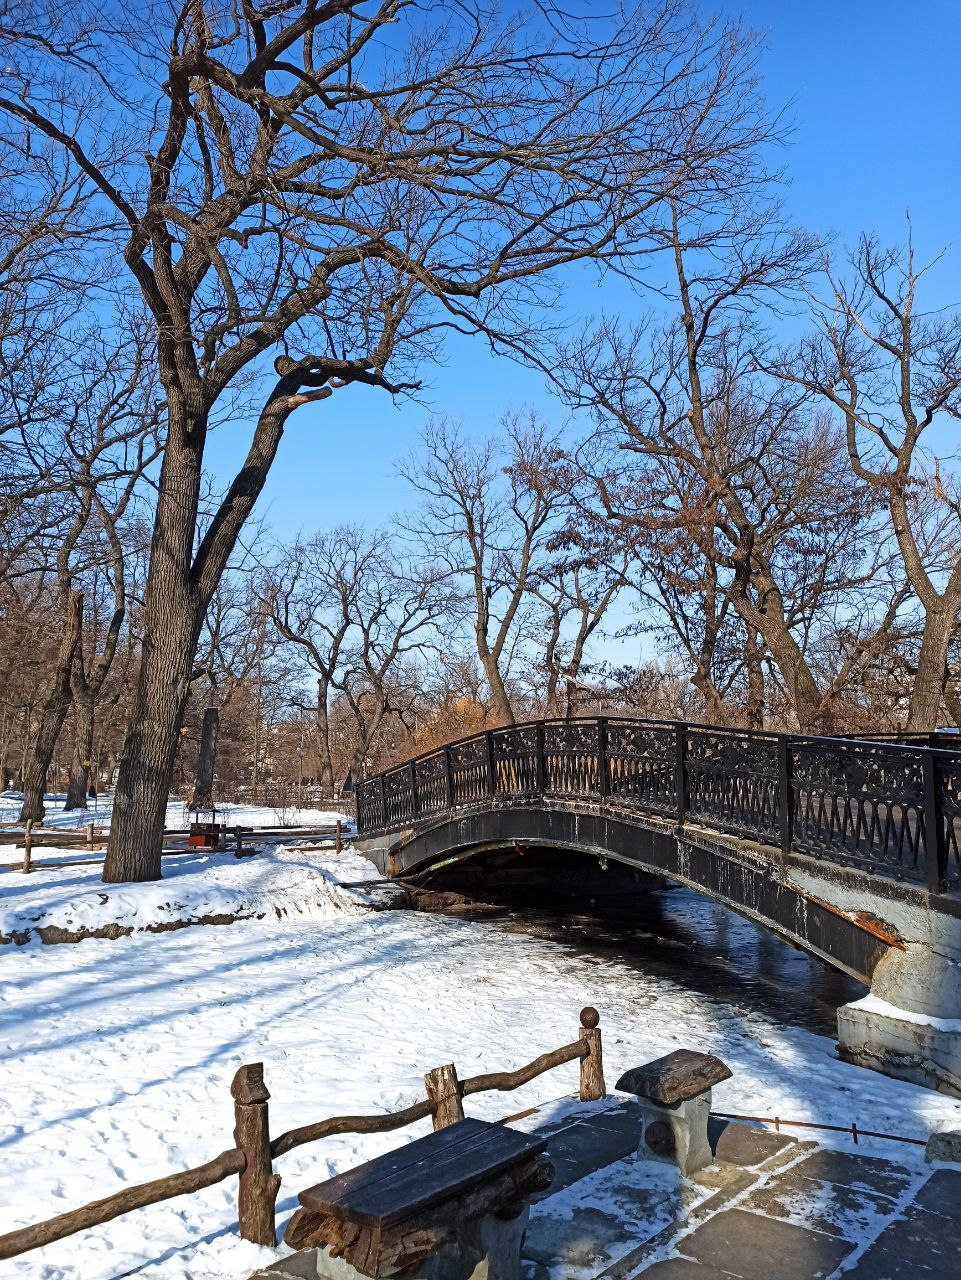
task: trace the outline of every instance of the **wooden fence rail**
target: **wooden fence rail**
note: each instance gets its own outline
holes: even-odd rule
[[[213,1160],[197,1168],[173,1174],[123,1191],[47,1220],[0,1236],[0,1259],[7,1259],[111,1220],[133,1210],[209,1187],[244,1169],[246,1162],[244,1154],[237,1148],[222,1153]]]
[[[246,1064],[236,1072],[231,1087],[235,1113],[235,1146],[203,1165],[130,1188],[42,1222],[0,1235],[0,1260],[14,1257],[119,1217],[128,1212],[212,1186],[234,1175],[239,1175],[238,1222],[241,1238],[263,1245],[276,1246],[275,1203],[281,1180],[273,1171],[272,1160],[300,1146],[322,1138],[347,1133],[381,1133],[398,1129],[432,1116],[436,1129],[463,1118],[462,1098],[486,1091],[512,1091],[568,1061],[580,1060],[580,1100],[593,1101],[605,1097],[599,1014],[588,1006],[580,1014],[581,1031],[576,1041],[544,1054],[516,1070],[483,1074],[460,1081],[452,1064],[432,1070],[424,1077],[429,1097],[399,1112],[378,1115],[333,1117],[286,1132],[270,1141],[268,1114],[269,1093],[265,1085],[262,1063]]]

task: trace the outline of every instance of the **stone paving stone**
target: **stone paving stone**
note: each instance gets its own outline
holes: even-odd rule
[[[744,1125],[711,1117],[708,1123],[708,1137],[716,1159],[744,1167],[755,1167],[796,1141],[793,1137],[764,1130],[750,1128]]]
[[[755,1190],[742,1206],[747,1209],[855,1242],[877,1233],[896,1210],[896,1202],[889,1197],[862,1187],[816,1180],[803,1174],[803,1163],[772,1178],[764,1185]]]
[[[632,1103],[621,1107],[596,1113],[573,1123],[569,1121],[559,1128],[547,1128],[541,1131],[548,1139],[548,1154],[555,1168],[554,1180],[550,1187],[532,1198],[535,1203],[547,1199],[597,1170],[636,1153],[642,1126],[641,1109]]]
[[[317,1280],[318,1273],[317,1264],[318,1251],[313,1249],[299,1251],[285,1258],[278,1260],[252,1276],[249,1280]]]
[[[726,1271],[743,1280],[825,1280],[854,1248],[852,1243],[795,1225],[738,1209],[728,1209],[709,1219],[677,1244],[677,1248],[685,1255]]]
[[[637,1148],[637,1141],[631,1132],[620,1128],[613,1129],[599,1124],[585,1121],[573,1125],[548,1138],[548,1153],[561,1159],[571,1159],[584,1162],[586,1172],[602,1167],[635,1152]]]
[[[581,1123],[589,1123],[601,1129],[606,1129],[620,1134],[636,1149],[641,1139],[643,1128],[643,1113],[641,1107],[632,1102],[623,1107],[602,1112]]]
[[[642,1272],[646,1280],[732,1280],[732,1273],[718,1270],[714,1267],[686,1258],[678,1256],[656,1263]]]
[[[539,1216],[530,1220],[523,1250],[524,1257],[551,1267],[562,1266],[573,1269],[589,1269],[595,1273],[603,1268],[624,1246],[625,1226],[616,1216],[588,1205],[582,1205],[574,1208],[568,1217]]]
[[[586,1173],[583,1160],[561,1158],[556,1152],[550,1155],[551,1161],[554,1168],[554,1178],[549,1188],[536,1194],[531,1198],[532,1204],[548,1199],[559,1192],[564,1190],[583,1178]]]
[[[851,1268],[843,1273],[843,1280],[950,1280],[961,1275],[961,1225],[938,1214],[931,1213],[912,1205],[904,1216],[889,1225]]]
[[[961,1171],[942,1169],[933,1173],[915,1198],[914,1204],[920,1209],[956,1220],[961,1219]]]
[[[893,1198],[898,1198],[918,1175],[914,1170],[878,1157],[856,1155],[851,1153],[823,1149],[815,1152],[792,1168],[800,1175],[819,1181],[858,1188]]]
[[[562,1274],[584,1270],[592,1277],[662,1230],[683,1224],[687,1205],[705,1194],[685,1187],[676,1168],[661,1162],[624,1160],[599,1170],[558,1195],[533,1207],[523,1250],[523,1258],[561,1269]]]

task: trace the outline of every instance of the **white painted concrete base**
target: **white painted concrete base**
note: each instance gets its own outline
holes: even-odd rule
[[[961,1098],[961,1019],[930,1017],[901,1009],[873,995],[868,995],[861,1000],[838,1008],[838,1038],[840,1055],[846,1060],[893,1077],[910,1081]]]
[[[713,1156],[708,1139],[708,1121],[711,1104],[711,1089],[687,1100],[666,1107],[646,1098],[636,1098],[643,1115],[643,1129],[637,1155],[643,1159],[660,1158],[677,1165],[683,1175],[690,1175],[713,1163]],[[673,1149],[666,1152],[659,1150],[662,1127],[666,1123],[671,1133]]]

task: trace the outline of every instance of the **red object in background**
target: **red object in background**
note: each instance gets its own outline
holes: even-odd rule
[[[188,845],[195,848],[214,849],[218,848],[220,843],[221,831],[219,824],[212,822],[195,822],[190,824],[188,838]]]

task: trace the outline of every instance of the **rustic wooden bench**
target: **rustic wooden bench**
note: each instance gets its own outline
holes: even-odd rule
[[[517,1280],[521,1275],[520,1250],[527,1221],[530,1195],[550,1185],[554,1170],[545,1156],[546,1140],[469,1117],[304,1191],[283,1239],[291,1248],[316,1248],[316,1275],[324,1280],[349,1280],[356,1275],[384,1280],[403,1272],[406,1280],[466,1280],[486,1261],[486,1280]]]
[[[685,1175],[712,1163],[713,1158],[708,1138],[708,1120],[710,1112],[712,1086],[732,1076],[731,1070],[716,1056],[688,1050],[678,1050],[645,1065],[628,1071],[617,1081],[616,1089],[636,1095],[644,1112],[640,1151],[673,1160]]]

